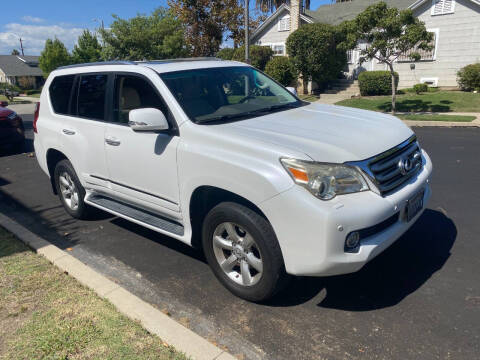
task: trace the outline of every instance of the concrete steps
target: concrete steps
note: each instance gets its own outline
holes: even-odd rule
[[[324,91],[325,94],[336,94],[340,95],[349,96],[349,97],[359,95],[360,91],[357,79],[354,81],[346,79],[338,79],[331,83],[329,89]]]

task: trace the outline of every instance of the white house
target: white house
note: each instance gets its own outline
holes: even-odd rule
[[[459,69],[468,64],[480,62],[480,0],[383,0],[391,7],[396,7],[400,9],[412,9],[415,15],[425,23],[427,29],[435,34],[433,51],[421,52],[422,58],[419,62],[412,62],[407,55],[400,57],[395,67],[400,77],[399,88],[412,87],[416,83],[424,82],[432,86],[451,87],[457,87],[456,74]],[[286,55],[285,43],[290,33],[305,23],[324,23],[336,25],[345,20],[350,20],[370,5],[381,0],[354,0],[320,6],[316,11],[302,10],[298,0],[292,0],[289,5],[282,5],[258,27],[252,35],[251,42],[255,44],[271,46],[276,55]],[[374,60],[359,65],[359,51],[355,50],[348,53],[348,63],[347,76],[355,78],[360,71],[377,70],[386,70],[385,65]]]

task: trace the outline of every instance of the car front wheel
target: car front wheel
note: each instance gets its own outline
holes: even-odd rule
[[[286,285],[288,277],[285,271],[281,251],[273,229],[267,220],[261,215],[245,206],[236,203],[226,202],[215,206],[207,215],[204,221],[202,237],[204,251],[208,262],[216,276],[224,286],[234,294],[246,300],[257,302],[264,301],[272,297]]]

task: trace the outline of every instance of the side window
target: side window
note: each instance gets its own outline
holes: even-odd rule
[[[66,75],[64,76],[59,76],[55,77],[51,84],[49,88],[50,99],[55,113],[60,114],[69,115],[69,103],[72,86],[74,81],[75,75]]]
[[[120,123],[128,123],[129,119],[129,112],[132,110],[142,108],[157,108],[163,112],[168,119],[170,115],[165,104],[154,87],[147,81],[141,77],[129,75],[117,75],[115,81],[114,102],[113,121]]]
[[[77,104],[77,116],[93,119],[100,120],[105,120],[105,106],[107,78],[107,74],[94,74],[90,75],[82,75],[80,79]]]

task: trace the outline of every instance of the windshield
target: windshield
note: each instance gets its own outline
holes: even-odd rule
[[[283,87],[259,71],[251,67],[242,67],[238,66],[188,70],[160,74],[160,76],[191,120],[197,123],[231,120],[252,117],[303,105],[303,102],[299,100]]]

